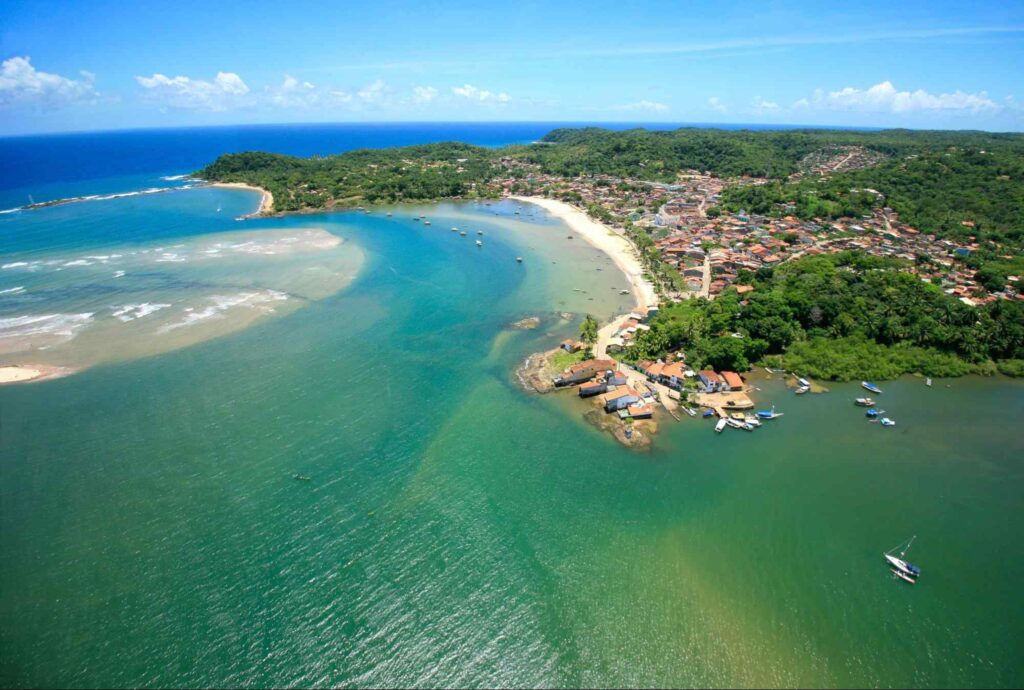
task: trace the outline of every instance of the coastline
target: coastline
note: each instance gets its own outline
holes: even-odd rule
[[[238,189],[242,189],[261,193],[261,201],[258,210],[245,216],[247,218],[272,214],[274,200],[271,192],[265,189],[244,183],[234,182],[210,182],[209,186],[217,188]]]
[[[625,275],[635,298],[637,311],[645,311],[651,307],[656,307],[659,302],[655,287],[643,276],[644,269],[631,242],[625,237],[604,224],[591,218],[584,212],[565,202],[541,197],[510,195],[508,199],[523,203],[529,203],[539,206],[567,224],[573,231],[588,243],[608,255]],[[615,316],[612,321],[617,321],[621,316]]]

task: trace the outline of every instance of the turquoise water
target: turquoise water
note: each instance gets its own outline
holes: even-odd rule
[[[7,224],[4,253],[49,255],[164,240],[187,244],[217,233],[322,229],[362,254],[356,279],[288,311],[263,314],[240,329],[155,355],[101,362],[67,378],[0,389],[0,682],[6,685],[412,685],[1021,686],[1024,675],[1019,649],[1024,615],[1016,587],[1024,568],[1015,528],[1022,516],[1022,444],[1015,425],[1024,413],[1024,386],[1006,379],[937,381],[932,389],[913,377],[885,384],[882,402],[899,426],[884,430],[851,404],[859,388],[836,384],[828,394],[793,397],[780,381],[762,380],[757,399],[786,413],[757,432],[713,434],[711,421],[663,419],[651,454],[631,453],[581,420],[582,406],[570,397],[527,395],[512,374],[522,358],[570,334],[586,310],[605,318],[630,306],[608,261],[535,210],[516,216],[510,204],[398,208],[392,217],[351,213],[238,222],[222,216],[254,205],[253,195],[234,191],[194,191],[53,209]],[[891,579],[880,553],[917,533],[912,555],[925,573],[913,588]],[[543,319],[536,331],[510,331],[507,324],[533,314]],[[411,219],[427,212],[431,227]]]

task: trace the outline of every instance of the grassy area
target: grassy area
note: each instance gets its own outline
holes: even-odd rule
[[[560,372],[569,367],[585,360],[585,351],[581,351],[574,353],[570,353],[560,349],[558,353],[553,356],[550,361],[551,368],[555,371]]]

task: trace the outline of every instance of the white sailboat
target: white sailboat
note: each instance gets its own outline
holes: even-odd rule
[[[904,560],[905,555],[916,538],[916,534],[907,541],[884,553],[884,557],[896,573],[904,580],[913,581],[922,574],[920,568]],[[892,554],[899,550],[898,556]]]

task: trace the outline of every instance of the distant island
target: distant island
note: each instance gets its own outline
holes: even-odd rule
[[[1016,377],[1024,374],[1024,134],[896,130],[867,132],[826,130],[746,131],[686,128],[662,131],[583,129],[556,129],[534,144],[491,149],[454,142],[348,153],[307,159],[257,152],[224,155],[194,175],[210,182],[244,184],[267,191],[265,213],[308,212],[424,200],[535,197],[568,202],[630,240],[662,303],[659,311],[614,331],[606,351],[621,361],[632,363],[686,359],[687,367],[744,372],[757,362],[824,379],[891,378],[907,373],[940,376],[1002,372]]]

